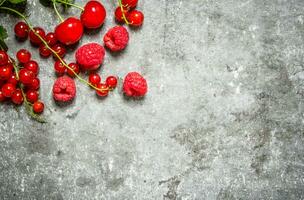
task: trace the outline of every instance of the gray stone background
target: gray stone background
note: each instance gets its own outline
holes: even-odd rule
[[[303,55],[304,49],[304,0],[139,0],[139,9],[145,13],[145,25],[139,30],[129,29],[131,38],[128,48],[122,54],[114,55],[107,52],[105,62],[100,70],[102,77],[112,74],[122,77],[130,71],[139,71],[148,79],[149,93],[143,101],[126,100],[118,88],[104,100],[96,98],[94,91],[77,81],[78,96],[72,105],[58,107],[51,98],[51,88],[55,78],[52,59],[45,60],[40,58],[37,50],[30,47],[29,42],[17,43],[13,36],[13,25],[19,20],[1,13],[0,22],[6,26],[11,36],[7,41],[12,56],[18,49],[25,47],[32,51],[34,59],[38,60],[41,68],[39,76],[42,80],[41,97],[47,106],[44,115],[48,119],[48,124],[40,124],[30,119],[22,109],[8,104],[0,105],[0,199],[66,199],[70,200],[131,199],[145,200],[152,199],[180,200],[195,199],[304,199],[304,121],[303,117],[304,75]],[[30,20],[35,26],[41,26],[51,32],[58,22],[53,10],[44,8],[35,0],[29,0],[27,12]],[[81,43],[99,42],[107,30],[114,25],[113,14],[116,2],[112,0],[102,0],[108,12],[106,24],[99,30],[84,36]],[[72,8],[65,16],[79,16],[79,10]],[[66,60],[73,61],[73,51],[70,51]],[[77,4],[84,5],[86,1],[77,0]]]

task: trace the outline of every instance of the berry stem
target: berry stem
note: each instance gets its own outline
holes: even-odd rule
[[[64,20],[63,18],[58,11],[56,4],[56,2],[57,1],[53,0],[53,5],[55,12],[59,18],[62,23]]]
[[[64,4],[72,6],[77,8],[83,11],[84,11],[84,8],[76,4],[70,3],[65,1],[59,0],[54,0],[54,1]]]
[[[15,62],[9,57],[9,61],[11,62],[13,66],[15,71],[16,79],[19,80],[19,69]]]
[[[0,7],[0,9],[7,10],[13,12],[21,17],[29,27],[32,32],[33,30],[33,32],[42,42],[57,58],[57,59],[61,61],[64,66],[71,71],[72,71],[75,76],[82,82],[88,85],[94,89],[100,91],[104,91],[109,90],[108,88],[104,89],[102,89],[98,88],[84,79],[75,72],[72,68],[67,65],[64,61],[48,44],[44,39],[43,37],[42,37],[38,34],[36,32],[33,28],[33,27],[29,22],[25,16],[19,12],[13,9],[6,7]]]
[[[122,13],[123,18],[126,24],[129,25],[130,24],[127,19],[124,13],[123,4],[122,6],[122,1],[120,0],[118,0],[119,5]]]

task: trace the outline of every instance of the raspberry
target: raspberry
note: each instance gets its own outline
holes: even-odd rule
[[[129,34],[127,30],[127,29],[122,26],[116,26],[112,28],[106,33],[106,34],[103,39],[106,47],[115,52],[123,50],[127,46],[129,39]]]
[[[146,79],[142,77],[139,73],[135,72],[131,72],[127,74],[124,80],[123,86],[123,90],[126,95],[132,97],[143,97],[147,92],[148,88],[147,84]]]
[[[68,102],[72,100],[73,100],[76,95],[76,87],[75,83],[73,79],[67,76],[63,76],[63,77],[58,78],[55,82],[53,86],[53,97],[56,101],[61,102]]]
[[[83,70],[96,70],[102,63],[104,59],[105,53],[104,47],[96,43],[90,43],[84,45],[78,49],[75,55],[76,60]]]

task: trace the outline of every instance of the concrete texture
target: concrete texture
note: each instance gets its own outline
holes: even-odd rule
[[[53,60],[40,59],[37,51],[29,47],[29,42],[17,43],[13,36],[7,40],[12,54],[22,47],[30,48],[41,67],[40,77],[42,81],[41,96],[47,107],[45,114],[48,124],[40,124],[28,118],[23,109],[5,104],[0,106],[0,199],[35,199],[120,200],[131,199],[146,200],[153,199],[180,200],[193,199],[197,200],[210,199],[224,200],[237,199],[304,199],[304,105],[304,64],[303,56],[304,48],[304,0],[161,0],[155,1],[139,0],[139,9],[145,11],[145,25],[139,30],[129,29],[131,38],[128,48],[123,53],[116,55],[107,52],[105,62],[100,72],[104,77],[113,73],[122,77],[129,71],[140,71],[149,81],[149,92],[145,99],[137,101],[125,99],[118,89],[103,101],[95,97],[95,93],[77,80],[78,97],[74,103],[61,108],[52,101],[51,90],[54,79]],[[57,23],[53,9],[45,9],[35,0],[29,0],[28,12],[32,23],[51,31]],[[108,12],[106,24],[98,31],[85,35],[81,43],[92,41],[99,42],[106,31],[115,24],[113,20],[114,1],[102,1]],[[6,26],[12,36],[12,26],[18,19],[1,14],[0,22]],[[79,10],[71,9],[66,15],[79,15]],[[73,62],[73,50],[66,59]],[[83,5],[86,1],[75,1]]]

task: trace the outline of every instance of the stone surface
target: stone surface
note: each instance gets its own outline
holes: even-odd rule
[[[46,105],[47,124],[40,124],[28,118],[23,108],[16,108],[9,104],[1,104],[0,109],[0,199],[72,199],[82,200],[118,199],[163,199],[167,200],[206,199],[304,199],[304,109],[303,105],[304,89],[303,53],[304,49],[304,0],[161,0],[157,1],[139,0],[139,9],[145,12],[145,25],[139,30],[130,29],[130,43],[126,50],[119,54],[106,53],[105,62],[100,70],[102,77],[112,74],[122,77],[130,71],[140,71],[148,80],[150,91],[144,100],[126,100],[119,90],[115,90],[109,97],[103,100],[96,98],[95,93],[77,80],[78,96],[72,104],[61,107],[55,104],[51,96],[51,89],[55,76],[53,70],[53,60],[40,59],[38,53],[27,42],[17,43],[13,36],[7,40],[12,56],[19,48],[28,47],[41,65],[40,77],[42,81],[41,96]],[[51,31],[58,22],[53,10],[44,8],[35,0],[29,0],[28,11],[31,23]],[[100,30],[86,34],[80,43],[101,42],[106,31],[115,24],[113,17],[116,1],[102,1],[108,12],[106,23]],[[12,27],[19,19],[0,14],[0,23],[5,25],[12,36]],[[79,11],[73,8],[64,16],[79,15]],[[70,51],[66,60],[73,61],[74,51]],[[86,1],[75,1],[83,6]]]

